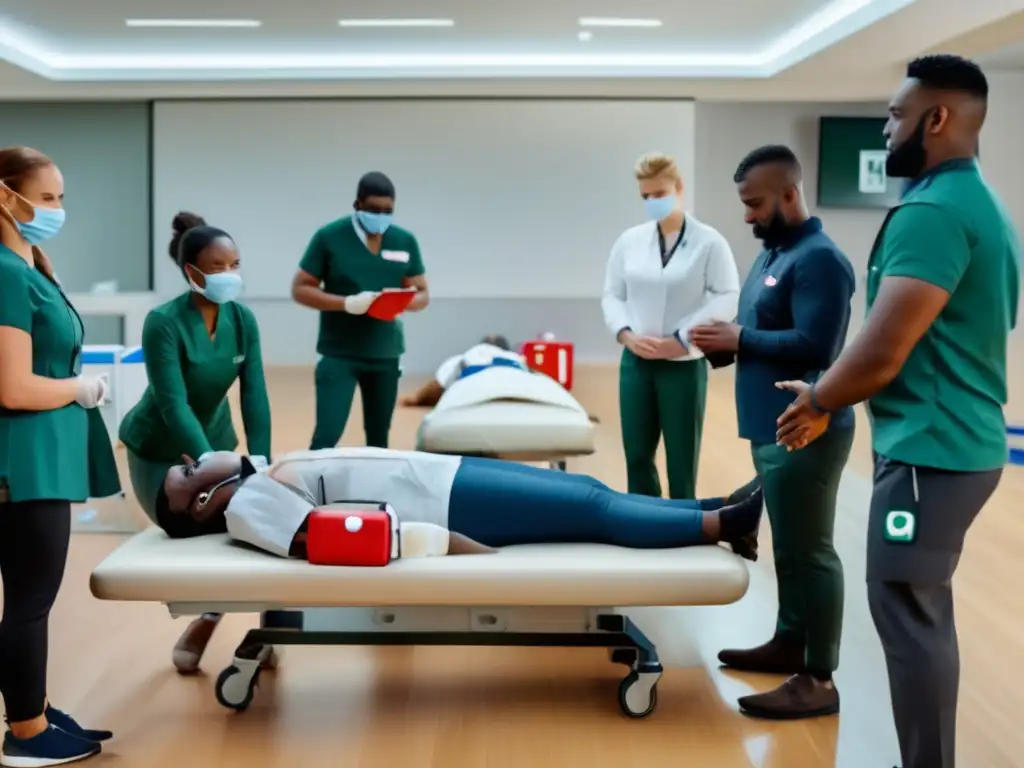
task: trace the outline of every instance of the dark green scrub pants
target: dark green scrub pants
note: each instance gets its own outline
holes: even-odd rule
[[[391,423],[397,400],[400,372],[398,359],[369,360],[322,356],[315,369],[316,424],[309,450],[334,448],[340,440],[346,426],[357,386],[361,395],[366,446],[387,448]]]
[[[754,466],[762,480],[766,510],[771,524],[779,606],[776,634],[793,638],[805,645],[807,668],[813,672],[831,673],[838,667],[844,603],[844,581],[842,565],[833,545],[834,524],[839,483],[852,446],[854,428],[833,429],[803,449],[790,452],[774,443],[752,444]]]
[[[661,497],[662,490],[655,463],[655,457],[659,440],[664,436],[669,496],[672,500],[696,498],[696,484],[705,408],[707,384],[707,362],[703,359],[685,361],[645,360],[624,349],[620,365],[619,400],[624,452],[627,466],[628,492]]]

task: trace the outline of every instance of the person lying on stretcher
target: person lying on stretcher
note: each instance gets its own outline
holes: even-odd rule
[[[404,407],[435,407],[444,393],[456,382],[486,368],[498,365],[528,370],[521,355],[511,350],[511,345],[503,335],[491,334],[484,337],[479,344],[472,347],[463,354],[453,356],[445,360],[438,368],[433,379],[429,380],[414,393],[400,398],[399,403]]]
[[[737,554],[754,561],[757,556],[756,535],[762,508],[762,491],[757,478],[726,497],[691,500],[671,500],[616,492],[591,477],[498,460],[363,447],[344,447],[284,454],[266,469],[257,469],[248,459],[233,452],[215,452],[170,468],[157,501],[157,522],[171,537],[181,538],[226,531],[235,539],[283,557],[305,557],[306,526],[312,516],[329,514],[330,505],[347,502],[371,502],[370,508],[385,502],[395,513],[404,547],[395,557],[479,553],[520,544],[593,543],[640,549],[674,548],[727,542]],[[358,533],[336,525],[338,536]]]

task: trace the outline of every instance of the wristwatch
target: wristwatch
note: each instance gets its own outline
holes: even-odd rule
[[[827,409],[821,405],[817,398],[815,389],[816,385],[816,382],[810,385],[809,392],[810,405],[817,411],[823,414],[830,415],[834,412],[828,409]]]

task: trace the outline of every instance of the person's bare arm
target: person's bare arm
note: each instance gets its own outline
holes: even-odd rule
[[[402,284],[404,288],[415,288],[417,292],[406,311],[413,312],[417,312],[426,308],[429,304],[430,299],[428,285],[425,275],[421,274],[416,276],[408,277],[403,278]]]
[[[294,301],[303,306],[320,311],[345,311],[345,297],[331,294],[323,290],[321,286],[321,280],[300,268],[296,272],[293,282],[291,294]]]
[[[64,407],[74,401],[77,385],[75,378],[57,379],[36,375],[33,370],[32,328],[33,316],[28,281],[29,267],[19,264],[4,265],[0,278],[0,407],[11,410],[46,411]]]
[[[461,534],[453,532],[449,532],[449,542],[448,555],[485,554],[493,554],[498,552],[498,550],[475,541]]]
[[[417,390],[412,394],[401,398],[400,403],[403,407],[432,407],[437,404],[444,393],[444,389],[434,378],[425,383]]]
[[[56,379],[35,375],[32,369],[32,339],[29,333],[17,327],[0,326],[0,406],[8,410],[45,411],[61,408],[74,401],[77,383],[74,378]]]

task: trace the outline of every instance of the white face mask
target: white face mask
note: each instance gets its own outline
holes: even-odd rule
[[[235,271],[220,272],[207,275],[190,266],[190,269],[203,276],[205,285],[201,287],[189,276],[189,283],[192,290],[217,304],[223,304],[237,299],[242,293],[244,286],[243,280],[239,272]]]

